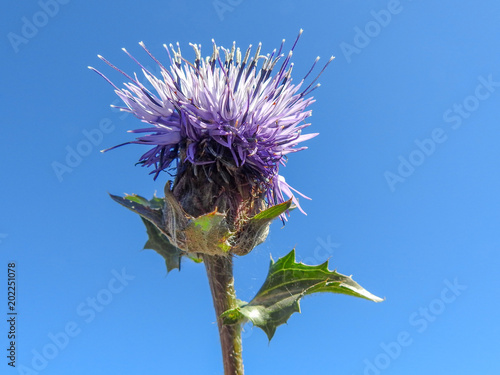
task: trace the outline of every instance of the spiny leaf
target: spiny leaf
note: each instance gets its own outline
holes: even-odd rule
[[[143,249],[150,249],[154,250],[164,258],[168,272],[176,268],[180,270],[180,260],[184,252],[173,245],[170,242],[160,229],[162,224],[162,210],[164,206],[164,198],[154,197],[150,200],[135,194],[131,195],[126,195],[124,198],[110,194],[111,198],[127,208],[140,215],[146,229],[148,236],[148,240]]]
[[[232,324],[243,323],[248,320],[263,330],[271,340],[278,326],[285,323],[294,312],[300,312],[300,299],[306,295],[321,292],[327,292],[351,295],[380,303],[383,300],[367,291],[349,277],[328,269],[328,261],[320,265],[313,266],[295,262],[295,253],[293,249],[290,253],[274,262],[272,259],[267,277],[263,285],[251,302],[245,305],[227,311],[222,314],[225,324]]]
[[[135,195],[129,195],[124,198],[110,194],[110,197],[115,201],[134,212],[138,214],[143,218],[149,221],[153,224],[161,231],[163,221],[161,209],[153,208],[154,204],[142,197]]]
[[[221,214],[214,210],[213,212],[199,216],[192,221],[192,225],[195,227],[199,227],[205,234],[212,230],[212,228],[219,226],[222,221],[225,217],[225,215]]]
[[[141,196],[134,194],[130,195],[126,195],[125,198],[126,199],[140,204],[153,209],[162,209],[164,205],[164,198],[159,198],[155,196],[150,200],[148,200],[145,198]]]
[[[225,253],[231,249],[231,248],[227,240],[230,235],[230,232],[225,221],[225,215],[220,213],[216,210],[214,211],[200,216],[191,220],[188,224],[185,230],[186,236],[189,240],[188,244],[190,252],[198,252],[220,254],[221,250]]]
[[[292,204],[292,199],[289,200],[284,202],[280,204],[275,205],[265,210],[254,216],[251,220],[252,221],[256,221],[263,220],[270,221],[276,218],[289,209]]]
[[[165,260],[166,265],[167,269],[167,273],[176,268],[180,270],[180,261],[183,254],[184,256],[184,252],[173,245],[168,241],[167,237],[160,232],[155,226],[147,220],[141,217],[142,220],[146,228],[148,236],[148,240],[145,245],[143,249],[151,249],[155,251],[162,256]]]
[[[272,221],[290,208],[292,204],[292,200],[291,199],[287,201],[269,208],[261,212],[250,219],[234,238],[230,238],[228,242],[238,244],[232,247],[233,252],[238,255],[245,255],[251,251],[265,240],[268,234],[269,226]]]
[[[180,270],[180,261],[182,256],[186,256],[198,263],[202,261],[196,254],[188,254],[175,246],[170,242],[164,230],[164,221],[163,214],[167,200],[163,198],[154,197],[150,200],[135,194],[131,195],[126,195],[124,198],[110,194],[111,198],[125,207],[140,215],[143,222],[146,227],[148,239],[143,249],[150,249],[154,250],[164,258],[167,269],[167,273],[176,268]]]

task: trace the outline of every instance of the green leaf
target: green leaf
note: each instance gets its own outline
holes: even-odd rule
[[[379,302],[383,300],[367,291],[349,277],[328,269],[328,261],[320,265],[313,266],[295,262],[295,249],[275,263],[272,259],[267,277],[263,285],[252,301],[239,307],[228,310],[221,315],[225,324],[232,324],[243,323],[248,320],[263,330],[271,340],[278,326],[285,323],[294,312],[300,312],[300,299],[306,295],[321,292],[327,292],[345,294]]]
[[[214,228],[219,227],[221,222],[225,219],[225,215],[218,213],[215,211],[210,213],[202,215],[192,220],[192,225],[195,227],[200,228],[202,232],[206,233],[210,232]]]
[[[181,258],[185,253],[170,243],[167,237],[158,230],[152,223],[145,219],[141,217],[142,220],[146,228],[148,236],[148,240],[145,245],[143,249],[151,249],[155,251],[162,256],[165,260],[166,265],[167,269],[167,273],[174,269],[180,269],[180,262]]]
[[[284,202],[280,204],[275,205],[265,210],[254,216],[251,220],[252,221],[259,221],[263,220],[267,221],[271,221],[276,218],[289,209],[292,204],[292,199],[289,200]]]
[[[232,252],[238,255],[246,255],[258,245],[264,242],[268,234],[270,223],[276,218],[291,208],[292,202],[291,199],[287,201],[269,208],[252,217],[238,233],[234,237],[229,239],[229,243],[236,244],[232,246]]]
[[[153,198],[150,202],[144,198],[137,195],[129,195],[124,198],[110,194],[110,197],[115,201],[134,212],[138,214],[143,218],[147,220],[153,224],[161,231],[162,226],[163,222],[163,218],[161,209],[155,208],[156,206],[155,200],[160,198]]]
[[[154,250],[164,258],[167,269],[167,273],[176,268],[180,270],[180,261],[182,256],[188,256],[185,252],[173,245],[169,240],[163,228],[163,212],[165,204],[165,198],[154,197],[150,200],[135,194],[131,195],[126,195],[124,198],[110,194],[111,198],[125,207],[140,215],[143,222],[146,227],[148,239],[143,249],[150,249]],[[196,262],[201,262],[196,256],[190,255],[189,258]]]
[[[219,254],[220,256],[221,250],[224,254],[231,249],[231,248],[227,240],[230,235],[230,232],[225,221],[225,215],[220,213],[216,211],[191,219],[185,229],[186,236],[188,239],[189,252],[193,252]]]
[[[135,202],[147,207],[154,209],[162,209],[164,205],[164,198],[159,198],[155,196],[150,200],[148,200],[145,198],[141,196],[134,194],[132,195],[127,195],[126,194],[125,199]]]

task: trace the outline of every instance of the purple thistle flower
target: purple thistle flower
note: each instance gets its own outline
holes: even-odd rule
[[[161,78],[156,77],[125,50],[128,55],[139,64],[145,76],[154,89],[155,93],[146,88],[135,75],[133,79],[100,56],[103,61],[126,76],[131,81],[122,89],[118,88],[100,72],[91,68],[113,85],[117,94],[127,106],[119,109],[133,114],[142,121],[152,125],[146,128],[130,131],[137,134],[148,133],[124,144],[134,143],[152,146],[140,159],[139,163],[145,166],[152,166],[155,180],[161,171],[168,169],[174,162],[191,163],[195,171],[202,170],[209,182],[218,173],[228,185],[235,175],[242,176],[265,197],[268,206],[285,202],[285,194],[302,210],[293,192],[308,198],[287,184],[283,176],[279,174],[280,165],[285,165],[287,154],[307,149],[299,143],[315,137],[318,133],[301,134],[309,124],[304,121],[312,114],[308,107],[315,100],[307,95],[320,85],[314,83],[334,57],[332,57],[318,75],[307,87],[303,88],[304,81],[316,65],[318,58],[302,81],[294,85],[291,78],[293,64],[290,60],[294,49],[301,34],[302,29],[286,57],[282,52],[284,40],[279,49],[266,56],[260,55],[261,43],[252,58],[250,46],[244,55],[234,44],[231,49],[217,47],[214,41],[212,57],[201,58],[201,45],[190,44],[196,54],[193,64],[183,58],[179,46],[176,51],[170,44],[172,55],[165,44],[170,61],[170,70],[166,69],[146,48],[143,42],[139,43],[160,68]]]

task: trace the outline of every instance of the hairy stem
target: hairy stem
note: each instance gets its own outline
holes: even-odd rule
[[[243,375],[241,328],[239,324],[231,325],[224,325],[220,316],[224,311],[236,307],[236,300],[234,286],[232,256],[219,256],[203,255],[203,259],[206,269],[214,304],[219,332],[223,359],[224,371],[224,375]]]
[[[185,161],[185,149],[182,149],[178,173],[175,180],[172,192],[186,213],[195,217],[216,211],[225,213],[225,219],[230,229],[236,232],[241,226],[241,218],[254,216],[260,209],[263,203],[263,197],[255,192],[255,188],[249,181],[246,175],[233,174],[226,170],[224,177],[221,173],[210,173],[211,166],[204,166],[198,167],[189,162]],[[220,315],[229,309],[237,307],[234,286],[232,256],[229,252],[227,255],[217,255],[201,254],[206,269],[214,305],[220,337],[225,375],[243,375],[241,328],[239,324],[231,325],[224,325]],[[217,168],[225,169],[217,163]],[[205,177],[209,177],[208,182]]]

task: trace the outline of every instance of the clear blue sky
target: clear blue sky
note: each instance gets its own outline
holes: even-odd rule
[[[163,61],[167,61],[161,44],[179,42],[188,57],[193,57],[188,42],[200,43],[208,55],[212,37],[222,46],[263,43],[263,52],[271,52],[285,37],[289,47],[301,27],[305,30],[294,55],[294,78],[299,80],[319,54],[325,62],[332,53],[336,58],[321,79],[322,87],[316,91],[311,130],[321,135],[308,142],[309,150],[293,155],[283,173],[290,184],[314,200],[302,202],[308,216],[295,211],[285,228],[274,222],[269,240],[246,257],[235,259],[236,284],[239,298],[249,300],[264,281],[270,254],[276,259],[295,247],[300,260],[319,263],[330,257],[332,265],[387,301],[379,304],[338,295],[315,295],[302,300],[302,314],[293,315],[287,326],[279,327],[270,345],[262,330],[248,328],[244,335],[244,361],[247,374],[499,374],[498,273],[500,242],[500,4],[493,0],[476,2],[438,1],[264,1],[258,0],[105,2],[67,0],[42,2],[6,2],[1,17],[2,116],[0,158],[2,205],[0,224],[0,280],[5,286],[7,262],[16,261],[18,277],[17,364],[42,371],[24,372],[8,368],[3,354],[0,360],[1,374],[222,374],[215,316],[203,266],[185,261],[181,272],[166,273],[163,261],[153,250],[140,251],[147,237],[138,217],[112,201],[106,194],[138,193],[147,196],[162,190],[167,174],[153,182],[146,169],[133,166],[144,149],[136,144],[103,154],[99,150],[132,139],[126,131],[142,124],[108,108],[117,99],[110,86],[87,68],[89,64],[106,72],[119,83],[123,80],[96,58],[99,53],[130,73],[137,68],[121,50],[122,46],[149,64],[137,42],[142,41]],[[71,171],[57,177],[52,163],[65,163],[69,148],[86,155],[72,161]],[[6,314],[1,319],[0,349],[4,355],[8,344]],[[95,144],[85,143],[85,132],[96,133]],[[6,309],[6,288],[2,286],[2,315]],[[66,341],[60,333],[66,330],[72,335]],[[61,348],[51,344],[55,336]]]

